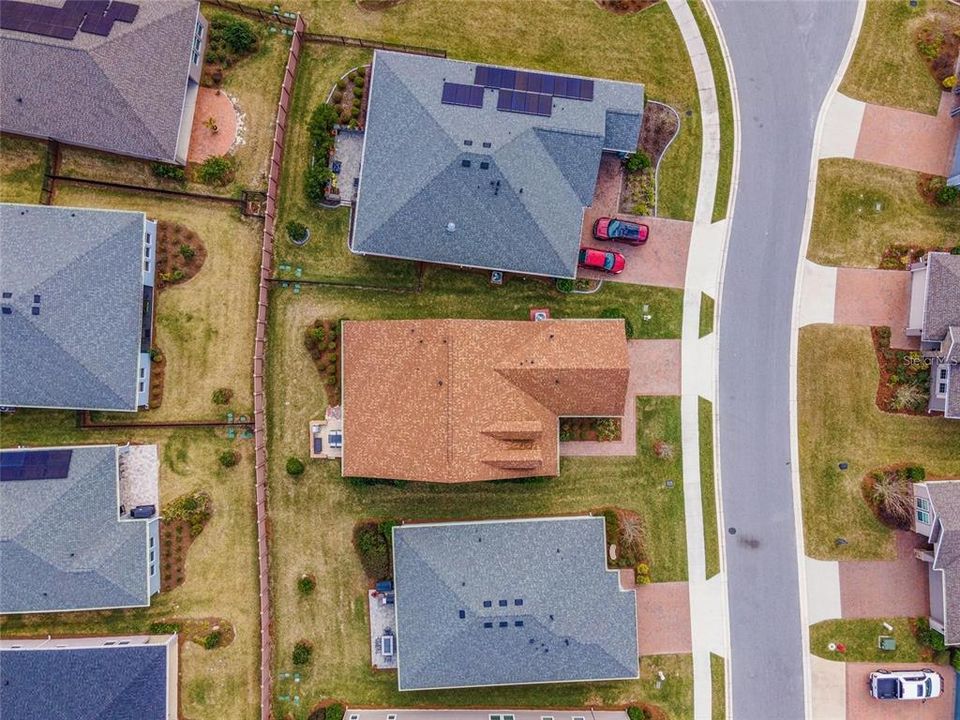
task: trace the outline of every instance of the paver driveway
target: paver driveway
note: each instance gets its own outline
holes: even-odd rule
[[[938,115],[932,116],[890,107],[868,104],[865,109],[854,156],[857,159],[942,176],[947,174],[960,120],[948,116],[955,103],[950,92],[943,92],[941,98]]]
[[[591,208],[585,212],[581,245],[593,247],[603,250],[615,250],[624,255],[626,262],[625,270],[616,276],[592,270],[578,269],[578,277],[601,278],[615,281],[664,287],[683,288],[693,223],[665,218],[635,216],[616,212],[616,217],[645,224],[650,227],[650,239],[646,244],[636,247],[624,244],[593,240],[592,234],[593,221],[606,214]]]
[[[638,652],[641,657],[648,655],[690,653],[692,648],[688,582],[666,582],[641,585],[634,585],[634,574],[632,570],[620,570],[622,587],[636,588],[638,638]]]
[[[838,267],[835,297],[834,324],[873,326],[889,326],[891,330],[891,346],[895,348],[911,349],[918,347],[917,341],[905,335],[909,312],[910,288],[910,271],[884,270]]]
[[[913,549],[925,546],[921,536],[911,532],[896,532],[898,559],[893,561],[840,561],[839,568],[842,618],[881,618],[926,616],[929,611],[929,582],[927,564],[915,558]]]
[[[933,668],[943,676],[945,683],[945,691],[941,697],[924,702],[914,701],[877,701],[869,695],[868,684],[869,673],[880,668],[893,671],[897,670],[930,668],[931,664],[917,663],[910,664],[890,663],[879,664],[865,663],[847,663],[846,668],[846,720],[948,720],[953,717],[955,684],[956,674],[948,667],[938,666]]]

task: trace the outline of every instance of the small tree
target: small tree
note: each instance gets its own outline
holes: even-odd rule
[[[651,161],[649,156],[645,152],[637,150],[637,152],[629,156],[624,163],[624,166],[628,173],[636,173],[641,172],[651,166]]]
[[[212,392],[212,400],[214,404],[221,405],[225,405],[229,403],[232,398],[233,394],[232,390],[229,388],[218,388]]]
[[[233,159],[225,155],[219,156],[212,156],[208,158],[200,165],[196,168],[195,172],[197,180],[204,184],[213,185],[225,185],[230,179],[234,170],[234,163]]]
[[[189,262],[195,257],[196,253],[195,249],[187,244],[183,243],[179,245],[178,251],[185,261]]]
[[[306,596],[310,594],[314,591],[316,583],[313,577],[305,574],[298,579],[297,583],[297,587],[300,594]]]
[[[222,633],[218,630],[214,630],[205,636],[202,643],[204,648],[208,650],[214,649],[218,647],[222,640]]]
[[[302,243],[307,239],[308,233],[308,229],[304,224],[297,221],[291,220],[286,223],[285,228],[289,238],[293,243],[298,244]]]
[[[323,344],[325,340],[326,336],[326,332],[323,326],[316,326],[311,329],[310,334],[311,338],[315,341],[318,346]]]
[[[239,458],[238,453],[233,450],[228,450],[221,452],[218,458],[220,464],[225,468],[233,467],[238,464]]]
[[[302,460],[296,457],[289,457],[286,463],[286,471],[289,475],[294,477],[302,475],[305,470],[305,466]]]
[[[294,665],[302,666],[307,664],[310,662],[312,654],[312,645],[306,641],[302,640],[297,642],[294,648],[292,657]]]

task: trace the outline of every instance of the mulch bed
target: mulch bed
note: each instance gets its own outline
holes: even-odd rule
[[[159,539],[160,551],[159,556],[161,575],[161,592],[169,592],[183,584],[185,580],[185,564],[186,556],[193,539],[190,534],[189,523],[181,519],[168,520],[160,519]]]
[[[560,418],[560,436],[562,441],[619,441],[621,437],[621,418]]]
[[[206,248],[195,232],[179,224],[161,220],[158,224],[156,268],[157,274],[156,287],[158,291],[167,286],[186,282],[197,274],[204,264],[207,254]]]
[[[595,0],[596,4],[602,9],[620,15],[636,13],[656,4],[660,0]]]
[[[884,412],[911,415],[926,415],[928,395],[916,407],[895,408],[896,390],[906,385],[916,385],[928,394],[930,368],[927,360],[919,351],[895,350],[890,347],[890,329],[886,327],[871,327],[871,335],[878,364],[880,377],[875,400],[877,407]]]
[[[354,69],[345,77],[338,81],[331,98],[331,102],[339,115],[339,125],[363,128],[365,123],[367,99],[369,90],[370,66],[363,66],[362,70]],[[362,80],[362,89],[360,97],[356,97],[355,90],[357,83]]]
[[[340,340],[337,321],[319,319],[306,329],[304,336],[304,344],[314,362],[315,366],[322,377],[329,405],[338,405],[340,396],[339,382]],[[317,338],[315,332],[320,327],[323,331],[322,341]]]
[[[656,166],[657,162],[678,129],[678,123],[677,116],[668,108],[658,103],[649,103],[645,105],[640,136],[639,148],[649,156],[652,165]]]
[[[161,350],[155,344],[153,347],[154,352],[151,361],[151,380],[149,396],[149,405],[151,409],[156,409],[160,407],[162,403],[164,384],[166,362],[165,357]]]
[[[918,50],[925,61],[931,74],[941,86],[944,80],[953,74],[956,60],[960,51],[960,23],[950,14],[938,12],[931,12],[916,32],[915,41]]]

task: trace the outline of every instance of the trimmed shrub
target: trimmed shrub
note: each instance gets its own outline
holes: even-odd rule
[[[336,105],[340,103],[343,97],[343,91],[336,89],[332,94],[331,99],[333,104]]]
[[[302,666],[307,664],[310,662],[312,654],[312,645],[306,641],[302,640],[297,642],[293,651],[292,658],[294,665]]]
[[[628,338],[634,338],[634,328],[631,321],[624,311],[618,307],[611,307],[603,310],[600,314],[600,318],[607,319],[623,319],[625,324],[625,331]]]
[[[304,224],[297,221],[291,220],[286,223],[285,228],[289,238],[292,242],[300,244],[306,240],[308,233],[308,229]]]
[[[345,79],[341,79],[337,81],[336,86],[338,89],[343,90],[346,88],[347,83]]]
[[[361,87],[354,87],[353,89],[353,93],[355,98],[362,98],[363,94],[363,88]]]
[[[220,465],[226,468],[234,467],[239,462],[239,456],[237,452],[233,450],[228,450],[221,452],[218,458]]]
[[[628,173],[636,173],[641,172],[651,166],[651,159],[644,151],[637,151],[637,152],[629,156],[624,163],[624,166]]]
[[[326,333],[325,329],[321,326],[314,326],[310,331],[310,336],[318,345],[323,343],[325,341]]]
[[[195,257],[196,253],[193,247],[184,243],[179,245],[178,252],[183,258],[185,261],[189,262]]]
[[[947,206],[955,204],[960,197],[960,187],[944,185],[936,190],[935,197],[934,195],[937,204],[943,206]]]
[[[951,663],[954,669],[960,674],[960,649],[954,648],[952,651]]]
[[[315,579],[309,575],[302,575],[297,582],[297,587],[300,594],[305,596],[310,594],[314,591],[316,584]]]
[[[205,636],[202,641],[202,645],[205,649],[210,650],[217,648],[220,644],[222,640],[222,633],[218,630],[214,630]]]
[[[289,457],[286,463],[286,471],[288,475],[296,477],[302,475],[305,470],[305,466],[302,460],[296,457]]]
[[[160,162],[153,162],[151,165],[151,171],[155,177],[181,182],[186,180],[185,169],[179,166]]]
[[[904,469],[904,474],[909,481],[914,483],[919,482],[923,482],[925,479],[925,469],[921,466],[910,466]]]
[[[379,523],[370,521],[357,524],[354,529],[353,538],[354,546],[358,554],[365,573],[371,580],[378,581],[388,579],[392,576],[391,545],[391,530],[396,523],[391,521]]]
[[[570,279],[562,278],[564,279],[556,279],[556,286],[560,292],[569,293],[574,290],[575,286],[574,280]]]
[[[211,42],[222,41],[232,52],[238,55],[244,55],[253,51],[257,44],[257,36],[251,24],[242,19],[226,13],[219,13],[212,16],[210,23]]]
[[[650,584],[652,581],[649,566],[645,563],[639,563],[635,569],[636,584]]]
[[[334,138],[332,132],[337,121],[337,110],[331,105],[323,103],[315,108],[308,123],[308,129],[315,156],[326,155],[334,144]]]
[[[211,156],[195,169],[195,174],[198,181],[204,184],[213,185],[225,185],[231,178],[234,171],[234,160],[228,156],[224,155],[220,156]]]
[[[212,402],[218,405],[225,405],[229,403],[233,395],[232,389],[228,388],[217,388],[212,394]]]
[[[652,716],[650,712],[647,709],[636,706],[632,706],[627,709],[628,720],[651,720]]]
[[[942,652],[946,649],[944,637],[940,632],[930,627],[928,619],[924,617],[916,619],[915,634],[918,643],[923,646],[931,648],[936,653]]]
[[[320,203],[324,200],[326,186],[332,175],[331,170],[324,164],[318,162],[313,167],[307,168],[304,187],[307,198],[314,203]]]

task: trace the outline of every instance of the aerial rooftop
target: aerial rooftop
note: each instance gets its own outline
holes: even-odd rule
[[[55,2],[4,0],[0,23],[0,72],[3,90],[0,106],[0,128],[5,132],[42,138],[125,155],[183,164],[186,160],[203,52],[203,20],[196,0],[143,0],[139,2],[62,0]]]
[[[941,527],[933,569],[942,573],[944,608],[944,632],[945,642],[949,645],[960,646],[960,480],[927,482],[926,487],[935,508]]]
[[[399,690],[623,679],[639,677],[636,593],[620,589],[618,573],[606,569],[604,519],[600,517],[569,517],[523,520],[403,525],[393,529],[394,573],[396,596]]]
[[[22,613],[147,606],[159,583],[153,562],[148,559],[149,544],[156,521],[120,519],[118,491],[118,456],[121,449],[114,445],[28,449],[7,449],[0,451],[0,613]]]
[[[584,210],[593,200],[602,150],[628,154],[636,151],[644,106],[644,88],[637,84],[526,71],[430,57],[376,51],[374,58],[358,200],[351,244],[353,252],[558,277],[574,278]]]
[[[342,398],[343,442],[342,471],[344,475],[443,482],[465,482],[558,473],[559,416],[621,416],[624,411],[629,371],[623,320],[490,321],[486,320],[406,320],[402,321],[345,321],[342,333]]]
[[[0,204],[0,290],[2,294],[0,321],[0,406],[134,411],[138,408],[139,383],[148,379],[149,363],[143,353],[144,314],[151,315],[152,294],[144,282],[152,284],[152,273],[146,272],[144,255],[150,226],[143,213],[30,205]]]
[[[174,720],[178,717],[177,696],[177,635],[162,636],[96,637],[72,639],[0,640],[0,678],[3,688],[0,698],[0,716],[18,720]]]

